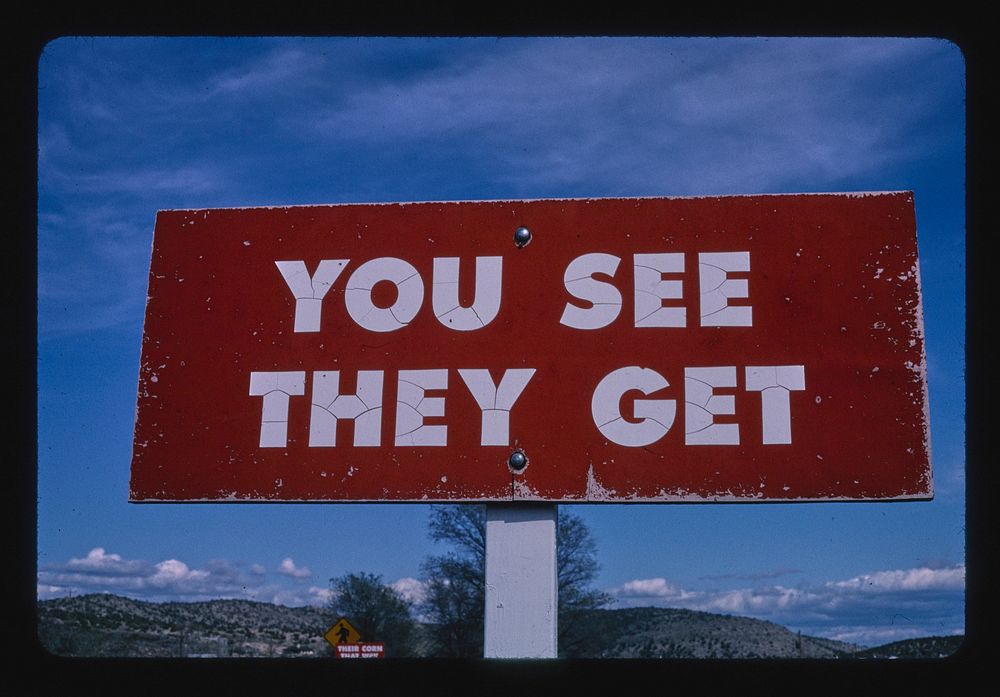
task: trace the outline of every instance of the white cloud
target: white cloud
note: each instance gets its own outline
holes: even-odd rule
[[[42,600],[59,597],[66,595],[65,589],[59,586],[37,583],[36,586],[36,593],[38,599]]]
[[[63,564],[49,565],[39,569],[37,581],[38,598],[42,599],[90,593],[108,592],[150,600],[204,600],[216,598],[246,598],[300,605],[322,603],[326,591],[316,587],[287,589],[279,585],[262,585],[266,570],[261,564],[252,564],[248,572],[242,565],[224,560],[212,560],[197,569],[178,559],[172,558],[155,563],[139,560],[130,560],[97,546],[82,558],[74,558]],[[298,581],[309,575],[309,569],[301,569],[291,563],[286,568],[291,577]]]
[[[965,588],[965,565],[931,569],[926,567],[904,570],[881,571],[827,584],[830,588],[878,592],[893,591],[938,590],[960,590]]]
[[[315,586],[310,586],[305,588],[297,587],[289,588],[270,586],[266,589],[262,589],[256,598],[258,600],[293,607],[311,606],[318,607],[327,605],[331,597],[331,590]]]
[[[410,577],[404,577],[391,584],[389,586],[406,600],[413,603],[421,603],[426,597],[426,582]]]
[[[125,561],[119,554],[107,554],[103,547],[92,548],[85,558],[76,558],[69,560],[66,564],[66,569],[82,573],[115,575],[124,576],[135,576],[148,574],[149,568],[148,564],[138,561]]]
[[[880,571],[809,587],[792,588],[779,585],[721,590],[693,590],[683,589],[663,578],[636,579],[608,590],[620,607],[660,606],[753,617],[773,621],[814,635],[871,645],[918,636],[962,633],[964,629],[965,565],[954,565],[941,568],[920,568]]]
[[[210,577],[209,571],[193,570],[181,561],[174,559],[169,559],[155,565],[156,571],[148,580],[152,585],[164,587],[171,586],[179,586],[183,584],[200,584]]]
[[[325,605],[329,603],[333,596],[333,593],[330,588],[311,586],[307,589],[307,601],[303,604],[314,605]]]
[[[805,606],[820,600],[819,596],[808,591],[778,586],[754,590],[743,589],[712,593],[701,593],[696,596],[691,596],[690,609],[694,609],[732,614],[754,615],[769,614]]]
[[[93,548],[84,558],[75,558],[70,560],[66,565],[72,568],[84,568],[95,569],[104,567],[110,564],[119,564],[122,560],[121,556],[117,554],[107,554],[103,547]]]
[[[303,579],[312,575],[312,573],[307,567],[297,567],[291,558],[285,558],[281,563],[277,569],[278,573],[298,579]]]
[[[921,627],[905,626],[890,624],[883,627],[862,626],[858,627],[837,627],[827,630],[823,637],[849,643],[870,646],[875,646],[910,639],[928,636],[927,630]],[[937,631],[934,635],[945,636],[960,635],[964,632],[960,629]]]
[[[663,578],[655,578],[651,579],[639,579],[627,582],[612,592],[623,597],[672,597],[677,595],[677,587],[669,583]]]

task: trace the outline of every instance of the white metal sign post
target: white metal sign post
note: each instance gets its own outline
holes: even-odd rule
[[[486,510],[486,572],[484,657],[489,658],[556,658],[558,649],[557,642],[558,587],[556,534],[557,522],[557,504],[523,504],[488,504]]]

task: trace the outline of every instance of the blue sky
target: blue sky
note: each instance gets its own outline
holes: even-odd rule
[[[961,633],[964,628],[965,65],[959,47],[940,39],[564,38],[63,38],[45,45],[38,64],[38,597],[107,590],[152,600],[248,597],[293,605],[323,602],[331,576],[370,571],[418,598],[422,558],[442,550],[428,539],[423,505],[127,504],[128,483],[143,314],[154,217],[158,209],[354,202],[914,190],[925,320],[935,498],[932,502],[798,504],[574,505],[594,534],[602,570],[596,585],[616,597],[616,606],[663,605],[761,617],[810,634],[872,644],[920,635]]]

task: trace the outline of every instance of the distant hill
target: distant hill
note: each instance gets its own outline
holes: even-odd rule
[[[951,655],[958,651],[965,637],[961,636],[937,636],[913,639],[895,642],[874,648],[861,650],[854,655],[858,658],[891,659],[912,659],[943,658]]]
[[[152,603],[109,594],[94,594],[38,602],[38,634],[42,645],[54,654],[82,656],[128,656],[173,657],[195,655],[231,656],[300,656],[329,655],[328,644],[322,637],[334,620],[324,610],[310,607],[293,608],[262,602],[243,600],[214,600],[202,602],[180,602]]]
[[[567,657],[636,658],[837,658],[854,653],[859,647],[851,644],[797,634],[782,626],[762,620],[687,610],[646,607],[642,608],[588,611],[574,616],[573,621],[593,629],[586,635],[592,639],[579,648],[563,651]]]
[[[96,594],[38,602],[38,634],[41,645],[56,655],[95,657],[262,656],[285,657],[320,657],[332,655],[323,635],[336,620],[325,608],[283,606],[247,600],[152,603],[109,594]],[[676,609],[636,608],[580,612],[566,619],[577,625],[575,644],[561,647],[560,656],[594,658],[933,658],[955,652],[963,637],[935,637],[898,642],[873,649],[795,633],[780,625],[756,619]],[[415,650],[418,655],[429,655],[426,625],[419,625]]]

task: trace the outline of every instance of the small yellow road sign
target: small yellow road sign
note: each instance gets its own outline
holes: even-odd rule
[[[336,646],[342,644],[351,644],[358,643],[362,637],[358,631],[347,619],[342,617],[324,634],[324,637],[331,645]]]

